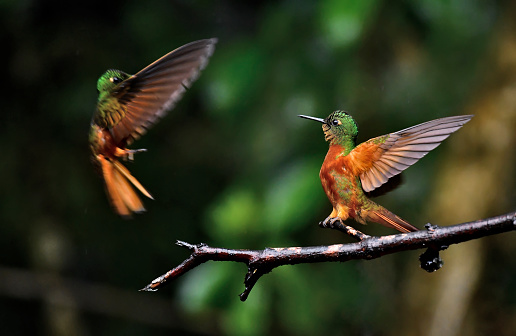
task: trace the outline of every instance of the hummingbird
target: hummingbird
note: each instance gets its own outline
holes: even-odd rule
[[[395,132],[373,138],[356,146],[356,139],[358,132],[358,128],[353,118],[346,111],[336,110],[325,119],[302,115],[298,117],[321,122],[325,138],[329,145],[329,149],[322,165],[319,176],[324,190],[333,207],[331,214],[319,224],[323,227],[332,227],[338,221],[342,223],[350,217],[362,224],[373,222],[405,232],[418,231],[416,227],[368,198],[367,194],[387,183],[407,168],[415,163],[438,145],[451,134],[459,129],[473,117],[473,115],[455,116],[437,119],[423,123]]]
[[[133,186],[148,198],[153,199],[152,196],[118,159],[133,161],[134,154],[146,151],[146,149],[127,149],[129,145],[143,134],[178,102],[184,93],[198,77],[200,73],[206,66],[210,57],[213,53],[217,39],[213,38],[191,42],[170,52],[135,74],[131,75],[119,70],[109,69],[97,81],[98,101],[90,126],[89,141],[93,163],[102,174],[107,195],[115,212],[124,217],[129,217],[133,213],[140,213],[146,210]]]

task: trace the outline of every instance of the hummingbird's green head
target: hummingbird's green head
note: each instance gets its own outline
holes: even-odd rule
[[[350,140],[354,143],[358,133],[358,128],[353,118],[346,112],[341,110],[337,110],[332,113],[325,119],[317,118],[306,116],[300,115],[300,117],[312,120],[321,122],[323,131],[325,135],[325,140],[333,144],[341,144],[348,143]]]
[[[126,79],[130,77],[130,75],[122,71],[114,69],[109,69],[98,79],[97,86],[97,91],[100,93],[105,92],[109,92],[119,84]]]

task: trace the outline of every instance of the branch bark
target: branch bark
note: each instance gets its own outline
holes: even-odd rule
[[[445,249],[450,245],[505,232],[516,230],[516,212],[503,215],[486,219],[444,227],[440,227],[427,224],[425,230],[386,236],[355,236],[360,242],[325,246],[266,248],[262,250],[246,250],[211,247],[205,244],[194,245],[181,241],[177,241],[176,245],[188,248],[192,251],[191,255],[178,266],[157,278],[141,290],[146,291],[156,291],[174,279],[205,262],[210,261],[231,261],[245,263],[249,268],[244,280],[245,290],[240,295],[241,301],[245,301],[254,286],[261,276],[270,272],[276,267],[304,263],[329,262],[343,262],[351,260],[364,259],[368,260],[403,251],[428,248],[420,257],[421,267],[429,272],[435,271],[443,265],[438,252]]]

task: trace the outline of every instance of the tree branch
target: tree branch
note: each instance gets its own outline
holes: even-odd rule
[[[342,262],[359,259],[374,259],[385,255],[403,251],[428,248],[420,257],[421,267],[429,272],[435,271],[443,265],[438,252],[445,249],[450,245],[505,232],[516,230],[516,212],[482,220],[445,227],[440,227],[426,224],[426,230],[379,237],[363,235],[353,235],[361,241],[355,243],[341,244],[326,246],[267,248],[263,250],[239,250],[211,247],[205,244],[194,245],[181,241],[176,241],[177,245],[188,248],[192,251],[191,255],[179,265],[151,282],[141,291],[155,291],[162,287],[170,281],[184,274],[190,270],[207,261],[232,261],[245,263],[249,267],[244,281],[245,289],[240,296],[241,301],[245,301],[253,287],[262,275],[269,273],[276,267],[304,263],[327,262]]]

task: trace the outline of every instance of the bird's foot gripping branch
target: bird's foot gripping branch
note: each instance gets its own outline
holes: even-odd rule
[[[230,261],[246,263],[248,270],[244,281],[245,289],[240,296],[241,301],[245,301],[254,286],[261,276],[270,272],[276,267],[304,263],[329,262],[343,262],[360,259],[373,259],[398,252],[424,248],[428,249],[420,257],[421,267],[430,272],[440,268],[442,261],[439,256],[439,251],[452,245],[487,236],[501,233],[516,230],[516,212],[486,219],[444,227],[440,227],[427,224],[425,230],[394,235],[375,237],[362,237],[359,242],[326,246],[267,248],[260,250],[240,250],[211,247],[205,244],[194,245],[177,240],[176,244],[191,250],[190,256],[179,265],[151,282],[141,291],[156,291],[174,279],[205,262],[210,261]]]
[[[372,237],[348,225],[345,225],[343,221],[339,218],[332,218],[328,217],[325,221],[319,222],[319,226],[323,228],[335,229],[344,233],[360,241],[367,239]]]

